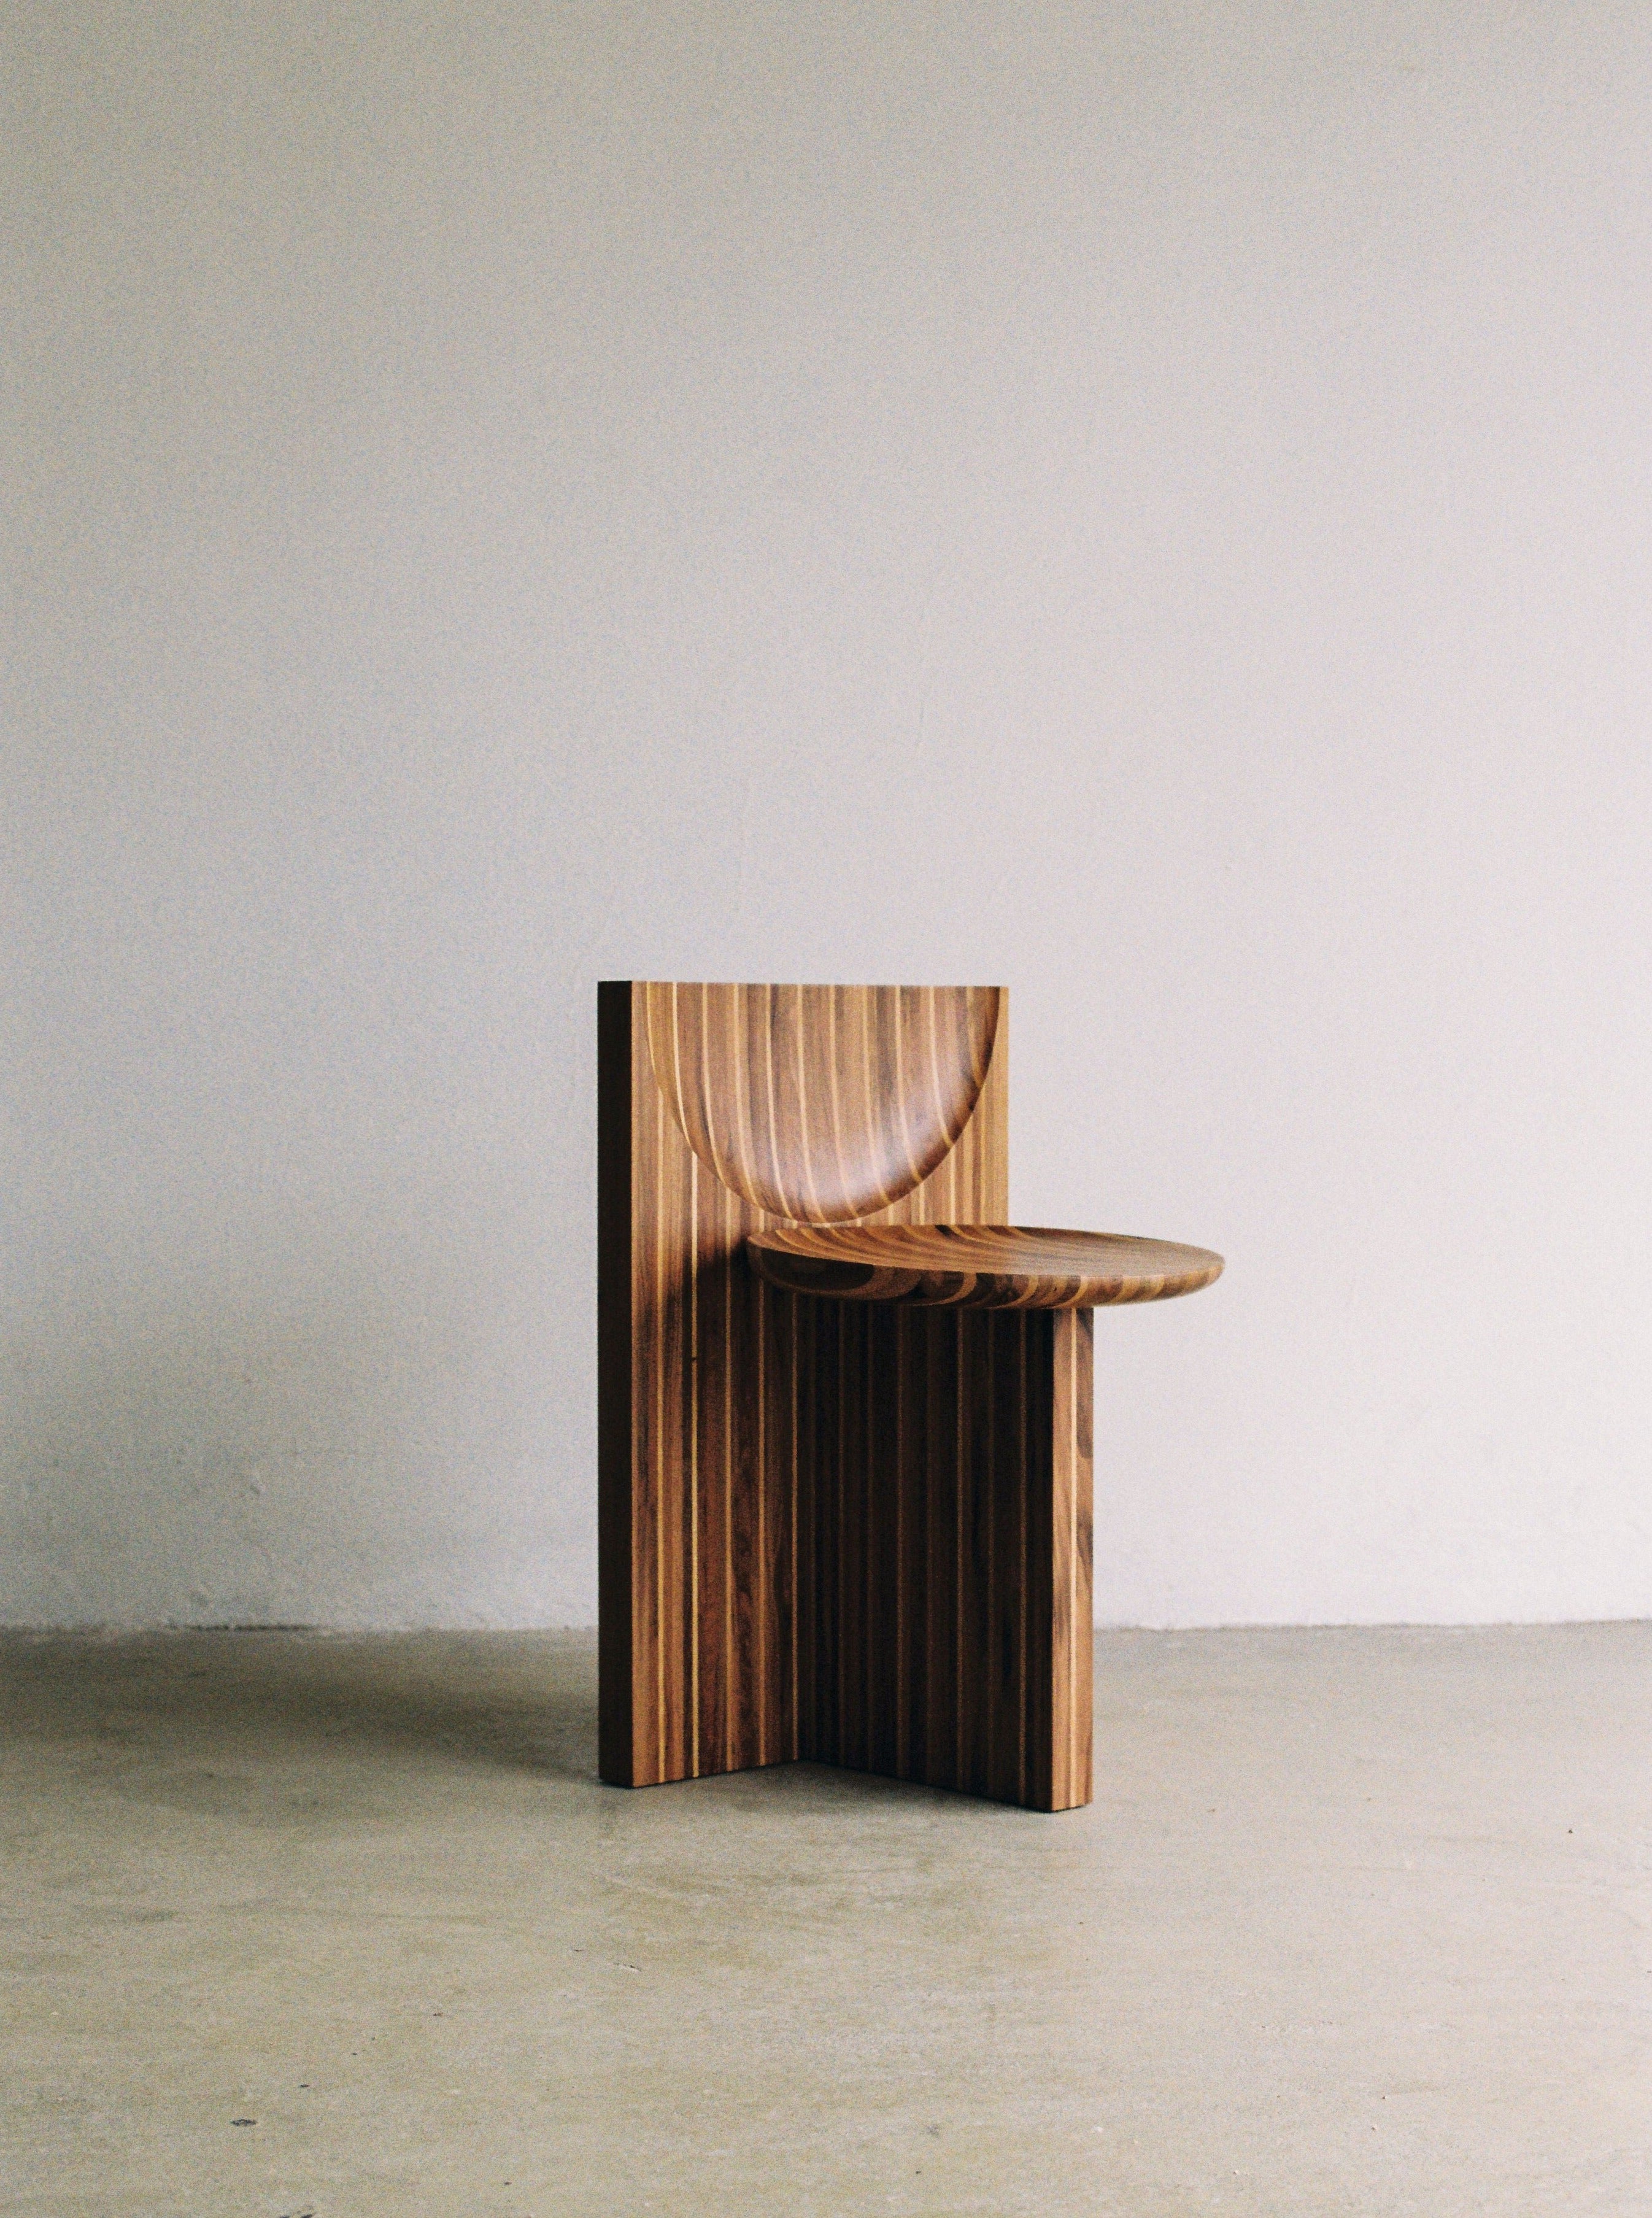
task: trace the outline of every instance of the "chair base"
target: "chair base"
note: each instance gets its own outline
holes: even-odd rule
[[[640,1565],[647,1604],[665,1638],[638,1674],[637,1643],[604,1643],[602,1775],[616,1784],[659,1783],[790,1759],[816,1760],[1051,1812],[1085,1805],[1092,1797],[1092,1317],[1089,1311],[931,1310],[835,1302],[762,1288],[752,1280],[764,1354],[760,1407],[746,1410],[752,1447],[746,1502],[692,1485],[687,1533]]]

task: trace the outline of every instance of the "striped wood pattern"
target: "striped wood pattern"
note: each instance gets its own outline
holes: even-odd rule
[[[825,986],[653,983],[641,987],[654,1075],[681,1132],[702,1165],[754,1209],[782,1221],[820,1224],[864,1218],[906,1199],[937,1170],[968,1124],[993,1056],[1001,997],[998,988],[862,988]]]
[[[839,1299],[908,1304],[1006,1308],[1076,1309],[1165,1298],[1197,1290],[1220,1276],[1223,1260],[1210,1251],[1170,1242],[1102,1234],[981,1224],[924,1226],[896,1225],[772,1228],[747,1240],[748,1254],[758,1273],[775,1286]]]
[[[801,1751],[821,1760],[1051,1811],[1088,1802],[1091,1795],[1092,1606],[1091,1571],[1092,1319],[1087,1311],[940,1310],[805,1300],[798,1317],[821,1414],[807,1491],[813,1673],[802,1676]]]

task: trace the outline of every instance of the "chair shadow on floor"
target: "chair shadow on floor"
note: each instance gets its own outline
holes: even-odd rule
[[[263,1755],[308,1746],[335,1758],[355,1749],[373,1758],[435,1756],[461,1766],[554,1777],[597,1788],[597,1655],[594,1634],[431,1633],[346,1636],[285,1628],[240,1628],[120,1635],[0,1634],[0,1732],[81,1746],[102,1741],[167,1761],[255,1749]]]

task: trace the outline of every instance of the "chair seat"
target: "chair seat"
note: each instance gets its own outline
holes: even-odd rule
[[[1131,1236],[1071,1230],[990,1225],[854,1224],[777,1227],[747,1238],[746,1249],[756,1272],[768,1282],[790,1291],[837,1298],[920,1305],[1055,1309],[1080,1309],[1164,1298],[1192,1292],[1210,1284],[1224,1268],[1222,1256],[1197,1247]]]

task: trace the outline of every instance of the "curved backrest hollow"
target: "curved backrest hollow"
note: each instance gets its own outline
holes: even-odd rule
[[[657,1081],[689,1145],[724,1185],[766,1213],[795,1223],[828,1224],[867,1217],[909,1193],[937,1168],[968,1124],[992,1059],[999,1009],[999,988],[651,983],[645,988],[649,1046]]]

